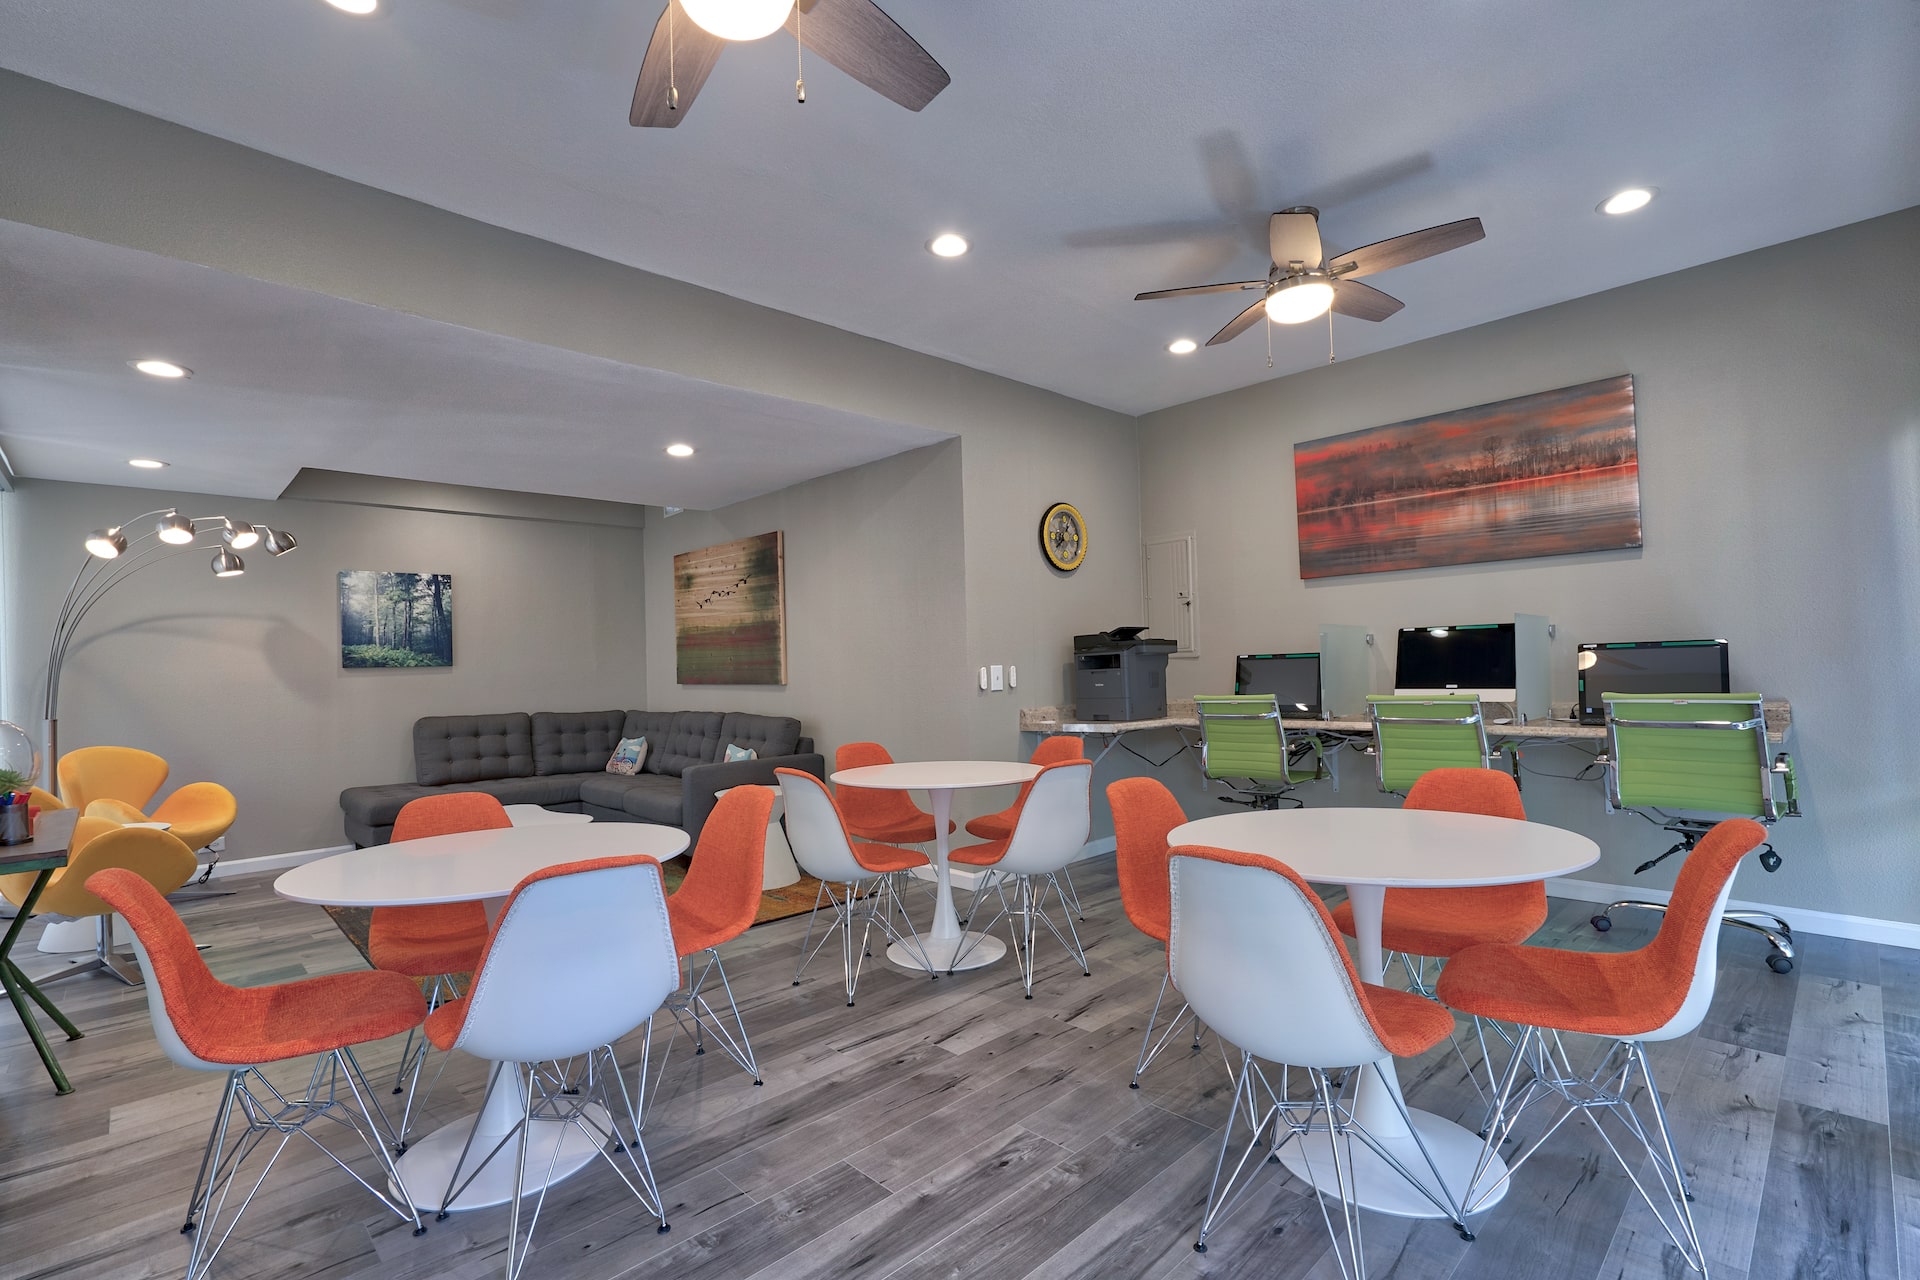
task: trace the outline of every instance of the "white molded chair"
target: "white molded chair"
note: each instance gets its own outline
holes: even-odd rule
[[[1361,981],[1320,898],[1288,867],[1270,858],[1209,847],[1178,846],[1170,854],[1171,912],[1169,950],[1172,981],[1201,1020],[1242,1051],[1234,1098],[1195,1250],[1204,1253],[1208,1234],[1285,1144],[1296,1141],[1316,1180],[1328,1174],[1335,1191],[1316,1196],[1343,1276],[1364,1276],[1352,1144],[1356,1138],[1397,1170],[1467,1238],[1471,1238],[1423,1141],[1418,1145],[1429,1180],[1408,1170],[1354,1117],[1355,1090],[1369,1073],[1365,1088],[1385,1090],[1405,1127],[1412,1126],[1391,1071],[1393,1057],[1422,1054],[1452,1033],[1453,1016],[1428,999]],[[1305,1069],[1314,1093],[1302,1102],[1289,1099],[1286,1079],[1275,1089],[1257,1060]],[[1229,1152],[1243,1115],[1252,1133],[1231,1172],[1226,1172]],[[1341,1216],[1344,1231],[1334,1226],[1329,1200]],[[1317,1157],[1329,1161],[1325,1174],[1313,1167]]]
[[[1026,997],[1031,1000],[1034,979],[1036,924],[1043,925],[1078,961],[1085,977],[1092,975],[1070,911],[1061,913],[1068,932],[1063,934],[1046,910],[1049,897],[1065,902],[1059,876],[1085,845],[1090,828],[1092,762],[1078,759],[1045,766],[1033,780],[1008,838],[953,850],[949,855],[951,864],[977,868],[983,873],[968,913],[969,923],[977,917],[983,893],[991,885],[998,894],[1001,910],[956,953],[950,972],[1001,919],[1010,919],[1010,930]],[[1006,892],[1009,882],[1016,887],[1016,899],[1010,903]]]
[[[486,1091],[523,1084],[522,1117],[460,1180],[465,1152],[441,1200],[440,1219],[477,1174],[512,1141],[516,1144],[506,1275],[513,1280],[525,1264],[547,1189],[539,1190],[523,1241],[519,1228],[531,1128],[527,1117],[570,1124],[592,1141],[605,1161],[667,1232],[661,1198],[640,1138],[637,1115],[611,1043],[646,1024],[680,984],[680,972],[658,862],[632,855],[559,865],[531,874],[516,887],[495,924],[468,994],[435,1010],[426,1023],[427,1036],[443,1051],[459,1049],[496,1063]],[[622,1134],[613,1104],[616,1088],[630,1129]],[[614,1157],[624,1149],[632,1175]],[[483,1100],[475,1133],[489,1108]]]
[[[841,935],[845,992],[848,1007],[852,1007],[863,959],[870,953],[868,943],[874,924],[914,955],[930,977],[938,977],[899,896],[897,878],[913,869],[931,865],[923,854],[891,845],[860,842],[851,836],[835,799],[820,779],[801,770],[777,769],[776,774],[784,800],[789,843],[800,868],[821,881],[793,981],[796,987],[805,968],[836,931]],[[832,905],[834,918],[817,945],[810,941],[822,902]],[[854,940],[855,924],[860,923],[860,939]],[[843,887],[840,895],[832,887],[836,883]],[[901,927],[892,923],[897,912]]]

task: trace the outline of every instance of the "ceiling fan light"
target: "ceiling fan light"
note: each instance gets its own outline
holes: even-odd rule
[[[212,573],[218,578],[238,577],[244,573],[244,564],[240,557],[233,553],[231,549],[223,546],[217,551],[211,562]]]
[[[163,515],[156,523],[156,534],[160,541],[173,545],[187,545],[194,541],[196,531],[191,520],[174,511]]]
[[[114,559],[127,549],[129,542],[119,527],[94,530],[85,540],[85,547],[90,555],[103,559]]]
[[[683,12],[696,24],[713,35],[727,40],[750,41],[761,39],[782,27],[793,7],[793,0],[679,0]]]
[[[1325,280],[1302,278],[1284,280],[1265,300],[1265,309],[1270,321],[1281,324],[1299,324],[1316,318],[1328,312],[1333,300],[1333,287]]]

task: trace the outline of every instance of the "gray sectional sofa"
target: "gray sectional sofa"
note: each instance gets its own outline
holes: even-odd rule
[[[347,837],[360,847],[387,843],[398,811],[411,799],[438,792],[479,790],[506,804],[532,803],[562,812],[585,812],[597,820],[645,822],[682,827],[696,840],[719,791],[738,785],[773,784],[775,768],[799,769],[824,777],[825,762],[795,719],[730,712],[608,710],[577,713],[515,713],[421,718],[414,726],[415,782],[347,788],[340,796]],[[641,772],[630,777],[606,772],[605,764],[623,736],[648,739],[648,753]],[[729,744],[754,749],[758,758],[726,764],[723,753]]]

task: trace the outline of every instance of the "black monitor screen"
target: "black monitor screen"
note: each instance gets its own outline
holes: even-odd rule
[[[1577,673],[1581,710],[1587,716],[1605,714],[1601,702],[1604,693],[1641,694],[1730,693],[1727,643],[1719,640],[1580,644]]]
[[[1398,638],[1395,681],[1396,690],[1445,691],[1512,690],[1516,683],[1514,623],[1501,623],[1402,628]]]
[[[1235,689],[1236,694],[1275,695],[1283,714],[1318,714],[1321,708],[1320,655],[1316,652],[1284,654],[1242,654],[1236,660]]]

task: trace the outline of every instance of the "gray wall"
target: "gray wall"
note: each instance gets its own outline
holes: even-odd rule
[[[1228,689],[1235,652],[1314,647],[1320,622],[1368,624],[1383,639],[1399,625],[1503,619],[1517,611],[1547,614],[1559,628],[1553,655],[1557,702],[1573,698],[1573,645],[1581,641],[1726,636],[1736,685],[1792,700],[1805,816],[1775,830],[1786,864],[1775,876],[1745,870],[1735,896],[1920,923],[1920,821],[1912,794],[1920,766],[1914,638],[1920,619],[1920,246],[1920,209],[1894,215],[1142,418],[1145,533],[1197,530],[1202,657],[1172,666],[1175,693]],[[1290,451],[1293,443],[1626,372],[1636,379],[1645,547],[1641,550],[1302,582],[1298,575]],[[1667,843],[1639,818],[1603,815],[1598,785],[1529,776],[1524,794],[1531,815],[1586,831],[1607,850],[1591,878],[1627,884],[1634,863]],[[1530,767],[1572,773],[1582,759],[1565,748],[1528,752]],[[1667,887],[1677,860],[1638,881]],[[1349,756],[1349,776],[1358,780],[1366,764]]]
[[[293,530],[301,546],[283,558],[249,550],[243,578],[216,581],[206,569],[210,551],[155,564],[115,588],[89,617],[70,651],[61,692],[63,749],[106,743],[145,747],[169,759],[173,784],[215,780],[235,791],[241,809],[225,856],[238,857],[339,845],[343,839],[337,792],[347,785],[412,779],[411,725],[421,715],[500,710],[573,710],[643,705],[646,664],[640,510],[415,485],[410,500],[450,510],[415,510],[392,504],[408,497],[385,484],[363,505],[339,500],[351,490],[337,482],[312,487],[333,500],[264,502],[27,480],[1,499],[6,595],[4,715],[39,735],[45,651],[56,609],[82,557],[81,542],[88,530],[173,502],[189,514],[228,514]],[[448,669],[342,670],[339,663],[336,574],[345,568],[451,572],[454,586],[454,665]],[[556,521],[555,509],[627,524]]]

